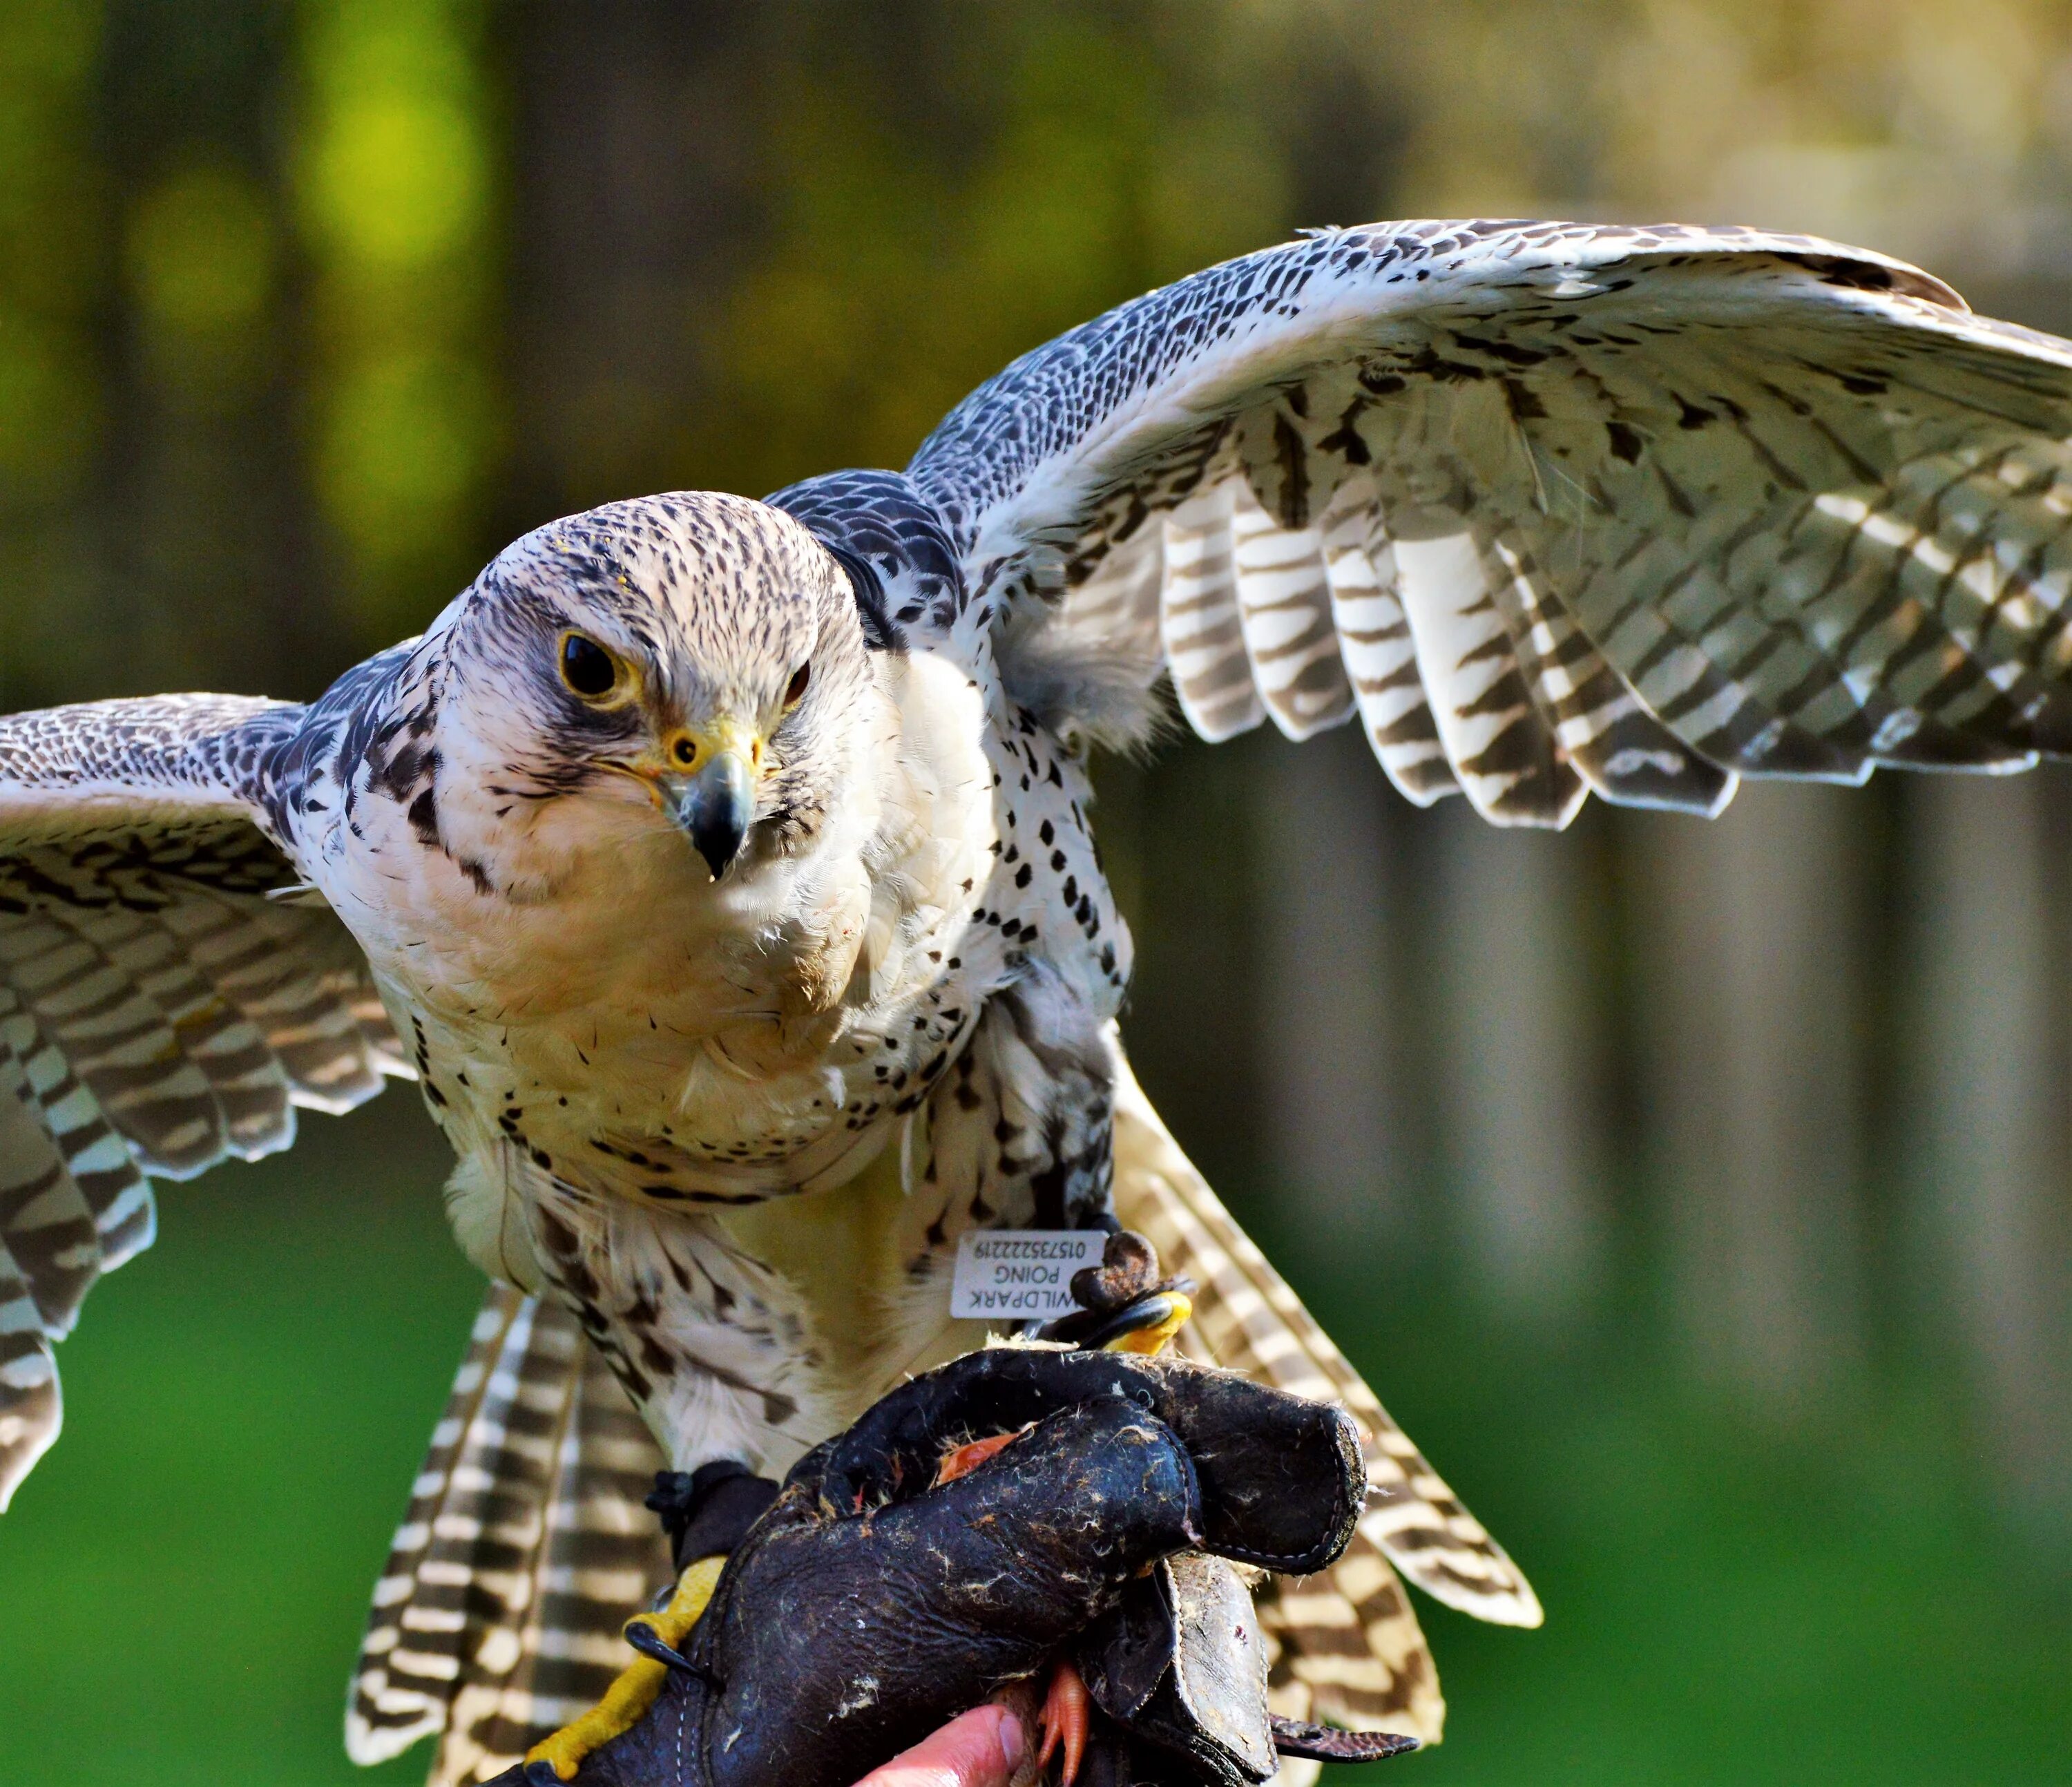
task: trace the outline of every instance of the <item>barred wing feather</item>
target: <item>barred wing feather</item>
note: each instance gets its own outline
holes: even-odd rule
[[[2072,747],[2072,344],[1973,315],[1949,286],[1897,261],[1808,238],[1737,231],[1482,221],[1410,223],[1325,233],[1226,264],[1132,302],[1026,356],[966,400],[921,447],[909,472],[951,517],[978,625],[994,629],[1009,681],[1041,664],[1043,708],[1061,725],[1092,717],[1119,661],[1166,670],[1187,721],[1211,741],[1269,720],[1293,739],[1356,715],[1388,776],[1420,804],[1458,790],[1495,823],[1562,826],[1592,792],[1618,803],[1716,813],[1745,773],[1859,781],[1881,764],[2012,770]]]
[[[1440,1736],[1445,1711],[1431,1657],[1396,1573],[1450,1606],[1495,1623],[1536,1627],[1544,1616],[1531,1585],[1387,1414],[1371,1390],[1235,1221],[1170,1136],[1137,1083],[1111,1032],[1117,1079],[1114,1182],[1118,1217],[1153,1241],[1166,1268],[1193,1278],[1198,1288],[1194,1319],[1179,1336],[1183,1350],[1293,1392],[1342,1404],[1363,1432],[1370,1479],[1370,1505],[1345,1556],[1317,1577],[1272,1585],[1261,1598],[1261,1621],[1276,1649],[1272,1674],[1278,1710],[1291,1717],[1330,1720],[1355,1729],[1401,1731],[1432,1742]]]
[[[488,1781],[520,1760],[531,1746],[593,1704],[631,1656],[619,1629],[670,1577],[668,1549],[643,1500],[664,1460],[621,1388],[567,1311],[497,1285],[488,1295],[374,1597],[347,1719],[347,1754],[362,1764],[387,1760],[428,1735],[441,1739],[430,1777],[434,1787]]]
[[[92,1281],[150,1244],[154,1229],[151,1179],[189,1177],[226,1156],[253,1159],[290,1144],[297,1106],[341,1112],[405,1068],[357,947],[329,908],[273,898],[296,887],[295,871],[261,828],[258,764],[267,741],[301,709],[225,697],[181,697],[93,704],[0,719],[0,1509],[57,1432],[62,1410],[51,1344],[69,1332]]]

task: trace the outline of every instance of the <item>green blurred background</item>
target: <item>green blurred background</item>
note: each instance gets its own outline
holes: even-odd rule
[[[1176,0],[1171,4],[693,4],[677,0],[9,0],[0,10],[0,708],[181,686],[311,695],[356,657],[422,624],[504,539],[557,513],[672,485],[760,491],[841,464],[897,464],[954,399],[1014,354],[1137,290],[1312,224],[1456,212],[1733,221],[1819,231],[1920,259],[2000,315],[2072,329],[2072,7],[2054,0]],[[1560,838],[1490,834],[1457,809],[1409,809],[1344,732],[1298,751],[1266,736],[1103,771],[1103,835],[1142,945],[1128,1033],[1149,1089],[1212,1178],[1542,1592],[1548,1626],[1523,1635],[1424,1610],[1453,1712],[1446,1745],[1391,1770],[1440,1783],[2065,1782],[2072,1767],[2072,789],[2062,776],[1747,792],[1716,826],[1591,809]],[[366,1597],[479,1295],[438,1213],[439,1147],[407,1090],[343,1122],[311,1121],[292,1155],[166,1190],[159,1246],[100,1291],[63,1353],[68,1431],[0,1524],[0,1783],[343,1783],[339,1714]],[[422,1752],[364,1778],[420,1779]]]

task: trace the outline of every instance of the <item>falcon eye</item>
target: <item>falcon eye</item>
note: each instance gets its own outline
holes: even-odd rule
[[[566,686],[583,698],[594,700],[610,695],[619,686],[620,668],[611,653],[583,634],[572,631],[562,635],[559,658],[560,673]]]
[[[784,705],[787,707],[796,704],[803,696],[809,683],[811,667],[808,662],[801,665],[791,677],[785,691]]]

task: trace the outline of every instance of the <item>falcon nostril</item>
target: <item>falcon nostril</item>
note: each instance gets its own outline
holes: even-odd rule
[[[696,743],[688,737],[680,737],[674,743],[672,752],[675,760],[679,764],[688,767],[693,764],[697,755]]]

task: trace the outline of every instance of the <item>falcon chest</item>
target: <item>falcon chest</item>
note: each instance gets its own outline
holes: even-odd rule
[[[744,1204],[842,1176],[845,1160],[915,1101],[963,1038],[984,993],[959,954],[967,888],[992,863],[991,776],[982,756],[974,692],[920,664],[898,669],[882,767],[804,852],[748,863],[716,886],[682,836],[636,808],[570,809],[582,831],[544,898],[485,896],[447,857],[380,838],[387,934],[369,953],[435,1115],[465,1159],[520,1155],[532,1167],[577,1188],[692,1207]]]

